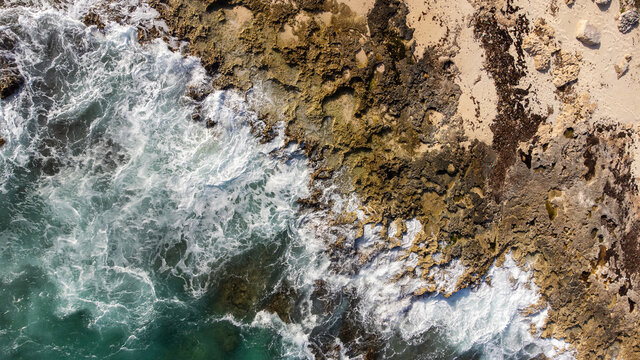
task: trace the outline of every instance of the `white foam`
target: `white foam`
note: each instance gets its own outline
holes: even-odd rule
[[[28,82],[18,96],[2,103],[0,133],[8,142],[2,153],[3,186],[18,168],[27,168],[34,157],[62,162],[59,172],[37,179],[35,200],[47,213],[46,223],[52,227],[48,248],[38,250],[29,257],[41,256],[41,264],[59,289],[58,314],[64,316],[80,309],[88,309],[93,315],[92,326],[99,327],[115,323],[127,324],[136,333],[155,317],[155,303],[167,301],[156,292],[156,278],[170,276],[183,278],[186,292],[193,297],[203,296],[209,288],[214,272],[227,259],[256,245],[257,241],[272,242],[280,232],[288,231],[296,220],[295,199],[307,196],[309,173],[305,159],[292,157],[290,148],[279,157],[269,155],[283,145],[282,136],[263,145],[251,134],[251,123],[259,122],[240,96],[232,92],[214,91],[202,104],[201,115],[218,123],[212,130],[190,120],[196,105],[181,97],[188,86],[197,86],[210,81],[197,59],[172,52],[159,40],[141,47],[134,27],[109,23],[103,34],[76,21],[94,3],[79,3],[59,11],[48,6],[21,9],[20,16],[0,12],[0,17],[15,19],[12,30],[20,33],[21,42],[16,57]],[[134,10],[129,18],[136,23],[156,16],[143,10]],[[54,138],[61,145],[49,148],[51,155],[40,154],[44,139]],[[78,129],[79,134],[56,134],[57,127]],[[45,98],[50,100],[45,110],[32,108]],[[1,237],[20,239],[18,235],[7,231]],[[55,79],[64,90],[48,88]],[[7,268],[2,279],[13,276]],[[42,114],[39,124],[34,111]]]
[[[359,304],[362,318],[373,324],[386,338],[398,335],[408,344],[422,343],[424,334],[434,331],[444,335],[444,339],[458,354],[473,349],[480,349],[483,359],[502,359],[514,356],[535,356],[541,352],[553,359],[570,359],[576,355],[565,342],[555,339],[542,339],[537,335],[531,333],[531,325],[540,331],[546,318],[546,310],[525,316],[524,311],[538,303],[540,296],[533,280],[531,271],[520,269],[509,255],[500,267],[494,265],[486,275],[487,280],[475,288],[462,290],[454,293],[459,279],[466,269],[457,258],[447,265],[433,267],[429,273],[434,277],[438,293],[452,295],[448,298],[442,295],[413,296],[418,289],[429,284],[417,275],[408,274],[398,277],[417,265],[417,255],[406,256],[406,251],[423,227],[418,220],[406,221],[407,233],[402,237],[401,247],[383,251],[377,244],[384,241],[379,238],[380,226],[365,225],[363,238],[359,239],[356,258],[366,260],[353,275],[338,275],[327,277],[335,289],[355,288],[361,300]],[[359,218],[364,220],[364,212],[359,211]],[[342,210],[347,205],[343,201]]]
[[[309,338],[308,334],[302,326],[298,324],[289,323],[285,323],[275,314],[264,311],[259,311],[256,315],[251,324],[252,326],[270,329],[281,336],[285,351],[279,356],[286,359],[300,359],[304,358],[311,359],[315,357],[308,346],[309,342]]]
[[[445,266],[435,266],[430,269],[429,276],[433,277],[437,285],[436,288],[437,291],[445,294],[452,294],[456,289],[459,278],[463,275],[466,269],[459,259],[455,259]]]
[[[445,330],[448,340],[461,351],[469,350],[473,346],[483,347],[485,358],[505,358],[525,350],[526,344],[534,344],[540,347],[547,356],[553,357],[558,355],[556,347],[567,347],[564,343],[536,338],[530,333],[530,323],[539,323],[544,316],[536,318],[521,315],[525,310],[539,301],[538,290],[532,282],[532,273],[519,268],[509,255],[501,267],[493,266],[486,275],[490,282],[483,282],[479,287],[472,290],[463,290],[448,299],[440,296],[426,298],[415,302],[403,320],[400,328],[404,339],[415,338],[428,329],[441,328]]]

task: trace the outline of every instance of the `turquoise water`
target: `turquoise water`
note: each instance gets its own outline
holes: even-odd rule
[[[0,351],[3,359],[111,358],[124,359],[263,359],[306,356],[306,348],[278,334],[284,324],[277,317],[256,325],[255,315],[304,260],[304,249],[298,245],[296,200],[307,195],[308,172],[304,158],[289,153],[271,154],[280,148],[279,140],[263,145],[251,134],[251,123],[257,120],[237,94],[216,91],[199,105],[183,95],[189,86],[198,86],[208,81],[198,61],[169,51],[162,42],[139,46],[135,28],[111,24],[104,33],[88,28],[60,11],[24,8],[1,11],[2,31],[18,40],[15,55],[27,82],[20,94],[1,103],[0,135],[8,142],[0,151]],[[190,119],[195,110],[218,124],[212,129]]]

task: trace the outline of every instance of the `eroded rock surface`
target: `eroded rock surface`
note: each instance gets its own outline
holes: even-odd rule
[[[4,99],[12,95],[17,92],[24,82],[24,79],[19,70],[13,56],[12,51],[15,46],[15,39],[10,34],[5,31],[0,31],[0,99]]]
[[[545,71],[550,67],[551,55],[558,51],[559,48],[555,40],[555,32],[553,28],[547,25],[546,21],[543,19],[538,19],[535,24],[533,31],[524,39],[523,48],[528,54],[534,57],[535,67],[537,71]]]
[[[618,28],[620,32],[625,33],[630,32],[633,28],[637,27],[638,23],[640,20],[640,13],[635,9],[631,9],[622,13],[620,16]]]
[[[333,1],[266,2],[255,0],[205,1],[169,0],[152,2],[177,37],[187,41],[189,53],[200,57],[207,70],[214,74],[214,87],[239,89],[251,96],[253,88],[260,88],[278,101],[256,109],[265,121],[264,135],[268,138],[276,121],[285,121],[287,140],[302,143],[316,170],[312,186],[336,185],[343,194],[357,193],[368,217],[360,222],[354,213],[334,214],[336,225],[351,226],[361,232],[365,223],[382,224],[386,231],[393,221],[402,234],[405,222],[416,217],[424,226],[408,251],[418,255],[418,266],[398,276],[409,276],[417,270],[429,284],[414,296],[440,291],[429,271],[457,259],[467,269],[456,285],[460,289],[479,282],[490,266],[510,252],[519,263],[533,263],[543,300],[541,307],[549,306],[547,322],[540,336],[564,338],[577,348],[579,358],[637,358],[640,348],[639,315],[635,305],[640,301],[638,190],[632,168],[635,144],[639,141],[636,129],[615,123],[596,122],[591,118],[597,103],[586,94],[576,92],[571,85],[579,80],[581,55],[559,48],[553,29],[541,20],[533,25],[511,2],[479,3],[469,24],[484,52],[485,67],[498,93],[497,116],[491,120],[492,144],[469,139],[455,116],[461,91],[454,79],[460,75],[447,50],[431,46],[417,59],[412,52],[413,30],[406,25],[407,7],[400,1],[378,0],[366,16],[351,11],[346,5]],[[562,107],[554,123],[547,120],[549,112],[539,113],[530,108],[535,95],[525,82],[527,53],[535,57],[535,68],[542,71],[552,67],[549,76]],[[358,253],[354,243],[346,239],[328,244],[335,257]],[[326,207],[318,191],[300,203],[314,207]],[[380,248],[398,247],[398,233],[382,237]],[[375,354],[375,350],[362,348],[361,354]],[[351,334],[366,331],[355,325]]]

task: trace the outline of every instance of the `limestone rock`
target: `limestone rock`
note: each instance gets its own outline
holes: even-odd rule
[[[601,34],[599,30],[587,20],[579,20],[576,33],[576,38],[584,44],[588,46],[596,46],[600,44]]]
[[[562,87],[578,79],[578,75],[580,71],[580,67],[579,63],[582,58],[580,54],[574,54],[565,51],[561,51],[556,55],[554,63],[555,67],[553,74],[553,84],[558,88]]]
[[[543,71],[548,70],[552,54],[558,50],[558,47],[555,41],[555,30],[547,24],[544,19],[540,18],[536,22],[533,30],[530,35],[525,38],[523,42],[523,49],[534,58],[534,65],[537,71]]]
[[[599,6],[606,6],[610,4],[611,0],[595,0],[595,3]]]
[[[10,96],[16,92],[24,82],[24,79],[17,69],[0,56],[0,99],[4,99]]]
[[[329,28],[319,23],[297,33],[300,46],[292,48],[275,43],[282,26],[296,16],[298,0],[282,7],[260,7],[262,0],[233,0],[263,12],[239,40],[230,25],[201,15],[206,12],[207,2],[177,0],[155,7],[177,34],[189,40],[197,55],[215,60],[221,75],[214,83],[226,88],[244,86],[251,71],[259,80],[268,77],[287,85],[292,77],[299,80],[282,94],[297,99],[268,111],[264,121],[276,121],[286,114],[288,139],[306,142],[319,149],[327,145],[339,150],[318,154],[313,165],[319,169],[346,169],[345,189],[367,199],[367,207],[376,210],[366,223],[388,223],[389,219],[418,218],[424,226],[409,250],[418,257],[418,265],[406,273],[428,275],[431,267],[458,259],[468,270],[459,282],[460,286],[476,283],[494,262],[496,255],[511,251],[519,262],[535,255],[535,281],[550,309],[545,335],[563,338],[577,347],[581,358],[606,358],[607,346],[618,343],[625,359],[632,359],[638,342],[637,313],[619,295],[619,284],[631,278],[637,285],[638,271],[632,277],[616,267],[625,260],[634,271],[637,257],[623,252],[625,225],[639,218],[635,209],[626,205],[637,198],[630,163],[631,133],[592,125],[591,113],[596,109],[588,94],[576,94],[574,89],[564,88],[561,95],[562,107],[557,123],[537,122],[525,105],[519,113],[511,83],[500,79],[502,70],[516,85],[521,77],[504,42],[510,34],[494,17],[500,11],[491,7],[473,20],[475,35],[482,39],[488,68],[504,101],[494,133],[495,147],[511,155],[522,142],[521,161],[497,158],[494,149],[479,141],[468,149],[460,146],[452,130],[459,128],[449,114],[457,110],[439,99],[458,99],[446,84],[447,75],[435,56],[422,58],[419,68],[413,68],[414,61],[406,56],[404,19],[389,18],[389,14],[407,14],[400,1],[377,1],[364,27],[352,22],[349,14],[333,14],[341,25]],[[539,21],[531,33],[527,52],[537,60],[540,67],[553,61],[553,83],[560,88],[579,78],[581,55],[559,50],[550,27]],[[227,295],[221,298],[237,308],[236,313],[246,314],[259,308],[253,305],[259,300],[241,280],[233,278],[220,286]],[[331,256],[341,256],[355,248],[355,241],[344,238],[331,245]],[[498,178],[504,191],[494,181],[501,165],[509,175]],[[234,52],[241,48],[252,54],[237,61]],[[359,119],[351,116],[359,104],[367,102]],[[416,291],[416,295],[439,291],[430,285]],[[198,36],[201,26],[210,26],[210,37]],[[359,84],[350,81],[357,76],[373,79]],[[422,152],[422,144],[443,146]],[[346,215],[340,222],[351,225],[354,218]],[[370,255],[353,250],[365,262]],[[257,73],[267,64],[269,75]],[[633,242],[638,238],[635,230],[628,238]],[[390,36],[390,27],[398,29],[397,35]],[[364,233],[364,224],[359,224],[357,234]],[[308,204],[320,204],[320,200],[311,199]],[[640,297],[629,291],[635,303]],[[608,270],[612,277],[599,276]],[[615,310],[607,307],[617,301]],[[369,62],[361,61],[370,53]]]
[[[628,70],[630,61],[632,57],[631,56],[630,54],[627,54],[620,64],[614,65],[614,68],[616,72],[618,79],[622,77]]]
[[[627,33],[631,31],[635,26],[637,26],[640,19],[640,14],[637,10],[633,9],[632,10],[628,10],[624,12],[620,15],[619,21],[618,28],[621,33]]]

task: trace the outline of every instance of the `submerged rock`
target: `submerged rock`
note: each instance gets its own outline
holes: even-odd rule
[[[11,52],[15,47],[16,41],[12,35],[4,31],[0,33],[0,99],[4,99],[12,95],[21,87],[24,82],[24,78],[19,71]]]
[[[207,302],[209,310],[215,314],[222,314],[229,313],[240,319],[248,319],[255,315],[262,307],[263,303],[277,282],[278,272],[278,262],[284,247],[274,244],[258,245],[244,253],[238,255],[231,259],[222,271],[217,270],[211,275],[217,278],[217,285],[212,291]],[[282,234],[283,242],[286,235]]]
[[[618,27],[619,31],[624,34],[630,32],[633,28],[637,26],[640,19],[640,14],[637,10],[633,9],[634,10],[629,10],[624,12],[620,15]]]
[[[2,66],[0,78],[0,99],[4,99],[12,95],[17,92],[19,88],[23,85],[24,79],[17,69],[13,68],[5,68]],[[0,62],[2,62],[1,58]]]
[[[295,304],[297,296],[295,289],[285,282],[286,283],[281,284],[268,299],[264,308],[268,311],[277,314],[283,322],[291,323],[295,308]]]

